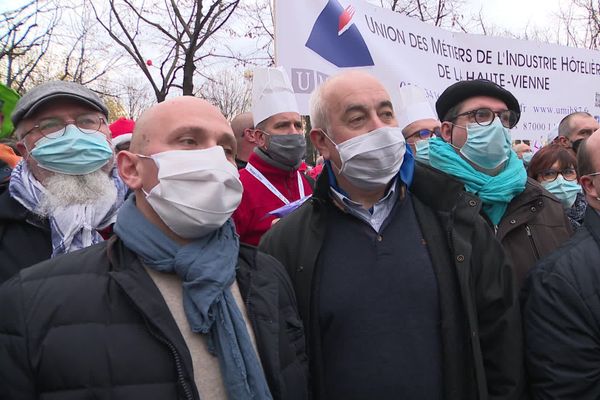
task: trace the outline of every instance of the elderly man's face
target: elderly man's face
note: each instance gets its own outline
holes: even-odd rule
[[[57,99],[43,106],[35,112],[35,114],[21,121],[17,128],[17,133],[21,139],[17,144],[18,149],[27,162],[34,176],[38,181],[43,182],[45,178],[54,173],[40,167],[35,160],[29,153],[34,149],[37,142],[45,136],[35,126],[48,119],[57,119],[67,123],[74,123],[75,120],[82,115],[91,114],[101,117],[102,121],[98,129],[102,133],[106,136],[106,140],[110,145],[110,132],[106,122],[106,118],[102,113],[83,103],[77,101],[66,99]],[[109,172],[113,165],[112,160],[102,169]]]
[[[328,110],[327,114],[329,130],[327,134],[337,145],[348,140],[385,126],[398,126],[389,94],[377,79],[365,74],[360,76],[359,80],[355,74],[348,74],[339,77],[329,85],[323,96],[323,100]],[[341,164],[340,155],[335,148],[335,144],[328,140],[312,140],[325,159],[330,159],[338,168]]]

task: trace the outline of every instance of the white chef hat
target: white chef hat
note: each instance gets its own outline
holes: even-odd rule
[[[433,119],[437,120],[438,118],[432,108],[430,103],[426,98],[424,90],[414,85],[405,85],[399,89],[399,96],[398,103],[399,107],[396,113],[398,117],[399,127],[403,129],[410,124],[418,120],[429,119]]]
[[[286,72],[283,67],[270,67],[268,68],[258,68],[253,71],[252,104],[252,110],[254,126],[272,116],[279,113],[288,112],[295,112],[299,113],[299,110],[294,93]]]

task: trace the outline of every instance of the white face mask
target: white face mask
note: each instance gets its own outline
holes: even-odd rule
[[[199,238],[208,234],[224,225],[241,202],[243,190],[238,171],[226,158],[223,148],[220,145],[206,149],[198,150],[176,150],[157,153],[149,157],[140,155],[145,158],[153,158],[158,168],[158,175],[159,183],[148,193],[144,192],[148,202],[163,221],[172,231],[182,238],[191,239]]]
[[[323,132],[328,139],[334,143],[341,159],[341,166],[338,171],[355,187],[364,190],[376,190],[388,184],[398,173],[402,165],[405,152],[406,143],[401,129],[397,127],[386,126],[337,144]]]

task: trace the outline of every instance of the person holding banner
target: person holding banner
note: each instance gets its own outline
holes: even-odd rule
[[[510,131],[517,123],[520,117],[520,105],[512,93],[491,81],[481,79],[454,83],[441,94],[436,103],[436,110],[441,121],[441,137],[430,140],[430,165],[454,177],[463,183],[466,191],[479,197],[483,205],[483,215],[494,230],[513,265],[518,285],[520,288],[529,269],[541,258],[553,251],[571,236],[572,230],[560,201],[546,190],[534,179],[528,178],[523,163],[511,149]]]
[[[283,216],[295,209],[312,194],[312,188],[305,176],[298,170],[306,153],[306,140],[303,133],[302,123],[293,90],[284,68],[260,68],[253,71],[252,114],[255,128],[252,134],[257,142],[245,168],[240,170],[240,179],[244,188],[241,204],[232,216],[241,242],[257,246],[261,237],[271,226],[275,218]]]
[[[501,246],[479,213],[481,201],[462,190],[462,185],[445,174],[421,164],[416,165],[403,137],[389,94],[377,79],[363,71],[350,71],[329,78],[311,95],[311,141],[326,161],[316,184],[314,196],[296,211],[277,223],[263,236],[259,248],[277,258],[286,268],[292,280],[308,339],[313,399],[518,399],[524,389],[521,324],[512,272]]]

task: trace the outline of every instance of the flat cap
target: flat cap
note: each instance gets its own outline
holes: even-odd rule
[[[13,111],[11,118],[16,127],[21,120],[30,116],[41,106],[49,101],[59,98],[64,98],[71,99],[84,103],[108,116],[108,109],[104,103],[97,94],[80,84],[72,82],[58,81],[51,81],[37,86],[26,93],[18,101]]]
[[[437,100],[435,105],[437,114],[440,120],[444,122],[444,118],[449,110],[463,101],[470,98],[478,96],[485,96],[495,98],[504,102],[509,109],[517,112],[517,123],[521,115],[519,103],[513,94],[499,85],[489,80],[482,79],[472,80],[460,81],[446,88]]]

